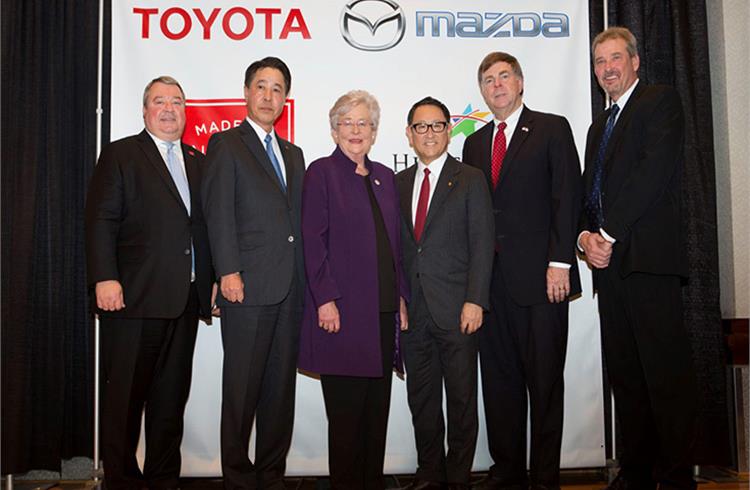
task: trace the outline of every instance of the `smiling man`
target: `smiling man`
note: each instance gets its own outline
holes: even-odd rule
[[[449,111],[443,103],[431,97],[426,97],[413,105],[408,114],[406,135],[418,158],[417,164],[399,173],[396,178],[401,206],[404,265],[410,281],[412,296],[409,306],[409,329],[401,333],[407,379],[408,401],[412,415],[418,456],[416,479],[407,489],[412,490],[468,488],[478,432],[477,397],[477,331],[483,323],[483,310],[489,309],[489,289],[494,237],[490,196],[481,171],[461,163],[447,153],[451,130]],[[444,450],[445,426],[442,405],[443,384],[446,392],[448,423],[448,454]]]
[[[301,149],[277,136],[273,124],[281,114],[291,85],[291,75],[285,63],[278,58],[268,57],[251,64],[246,71],[244,84],[247,118],[239,126],[211,136],[208,147],[203,187],[204,208],[210,234],[210,243],[220,287],[217,304],[220,308],[224,355],[223,370],[221,429],[221,457],[225,489],[282,488],[286,457],[291,441],[294,412],[295,381],[304,281],[300,223],[302,181],[305,168]],[[249,440],[254,417],[257,428],[255,463],[248,459]]]
[[[199,316],[210,317],[211,289],[213,279],[207,234],[200,198],[200,168],[204,155],[180,142],[185,125],[185,98],[181,87],[172,77],[162,76],[151,81],[144,90],[142,111],[145,128],[140,134],[112,142],[103,149],[90,184],[85,213],[87,270],[101,327],[102,379],[102,443],[106,489],[149,488],[154,489],[177,488],[181,465],[180,448],[183,431],[183,414],[190,387],[193,355]],[[135,456],[144,408],[146,450],[143,471],[139,469]]]
[[[679,93],[671,87],[646,85],[639,81],[637,72],[640,64],[635,37],[625,28],[613,27],[599,34],[592,43],[593,67],[599,84],[612,101],[611,107],[595,119],[588,132],[585,163],[585,208],[579,223],[579,245],[592,269],[599,306],[602,340],[610,385],[613,391],[622,438],[620,469],[617,479],[608,487],[613,490],[642,489],[687,489],[695,487],[691,465],[696,397],[691,350],[683,324],[681,282],[688,274],[681,228],[681,174],[683,161],[684,119]]]
[[[494,256],[490,294],[490,311],[485,325],[479,332],[479,347],[489,451],[494,463],[487,478],[477,488],[490,489],[559,488],[559,470],[563,420],[564,385],[563,380],[568,328],[568,298],[580,292],[575,252],[576,224],[580,206],[580,167],[571,129],[566,119],[560,116],[533,111],[523,105],[524,78],[519,61],[509,53],[495,52],[484,57],[477,74],[481,93],[495,120],[466,139],[462,160],[483,170],[492,196],[495,225]],[[527,411],[531,417],[529,476],[526,471]]]

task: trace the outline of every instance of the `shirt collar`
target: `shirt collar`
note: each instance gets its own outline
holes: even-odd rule
[[[506,125],[509,127],[515,127],[520,117],[520,115],[524,106],[522,103],[518,108],[505,119]],[[493,120],[496,128],[500,122],[503,122],[496,118]]]
[[[439,177],[447,159],[448,154],[447,151],[440,156],[428,164],[430,165],[425,165],[420,159],[418,162],[418,171],[420,175],[424,175],[424,169],[430,169],[430,175],[434,175],[436,178]]]
[[[616,103],[621,111],[623,110],[639,81],[639,79],[635,79],[637,80],[632,84],[630,88],[624,92],[622,96],[616,101],[613,101],[613,104]]]
[[[251,126],[256,133],[260,140],[265,144],[265,139],[266,135],[270,134],[272,137],[272,142],[276,140],[276,136],[273,126],[270,133],[266,132],[267,131],[247,116],[246,120]]]
[[[176,150],[181,150],[180,139],[172,141],[163,140],[159,138],[152,133],[146,128],[145,130],[152,139],[156,145],[160,148],[165,147],[170,143],[174,144]]]

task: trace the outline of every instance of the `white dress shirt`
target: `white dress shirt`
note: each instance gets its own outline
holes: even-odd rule
[[[288,185],[284,160],[279,146],[277,137],[272,127],[271,133],[268,133],[260,126],[248,117],[246,117],[247,122],[250,124],[260,139],[261,145],[265,151],[265,137],[269,134],[273,137],[271,141],[274,153],[278,160],[285,185]]]
[[[429,169],[430,173],[429,177],[430,189],[427,209],[429,212],[429,207],[439,178],[447,158],[447,151],[427,165],[420,161],[417,164],[417,168],[412,195],[412,223],[416,219],[417,209],[422,183],[425,177],[424,169]]]
[[[188,181],[185,167],[185,163],[180,140],[170,141],[162,140],[157,137],[147,130],[146,131],[152,139],[156,145],[163,160],[169,172],[167,161],[168,143],[174,143],[174,147],[173,151],[177,159],[180,163],[180,167],[187,182]]]

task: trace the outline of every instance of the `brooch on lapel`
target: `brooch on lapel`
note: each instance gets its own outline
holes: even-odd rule
[[[520,128],[522,129],[521,130],[528,133],[529,132],[529,128],[525,126],[524,126]]]
[[[450,181],[447,183],[448,187],[452,187],[453,186],[453,182],[451,181]]]
[[[379,186],[381,185],[380,181],[376,178],[374,179],[373,180],[375,184],[375,185]]]

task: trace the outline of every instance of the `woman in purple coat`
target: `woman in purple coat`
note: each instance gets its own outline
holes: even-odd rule
[[[408,288],[403,271],[400,237],[399,207],[393,171],[366,157],[376,137],[380,111],[376,98],[364,91],[352,91],[339,98],[329,112],[332,137],[337,146],[333,153],[312,163],[305,173],[302,208],[302,230],[307,278],[305,305],[300,342],[299,369],[320,374],[328,421],[329,468],[332,489],[383,489],[383,464],[393,368],[401,370],[398,329],[407,329],[406,306]]]

